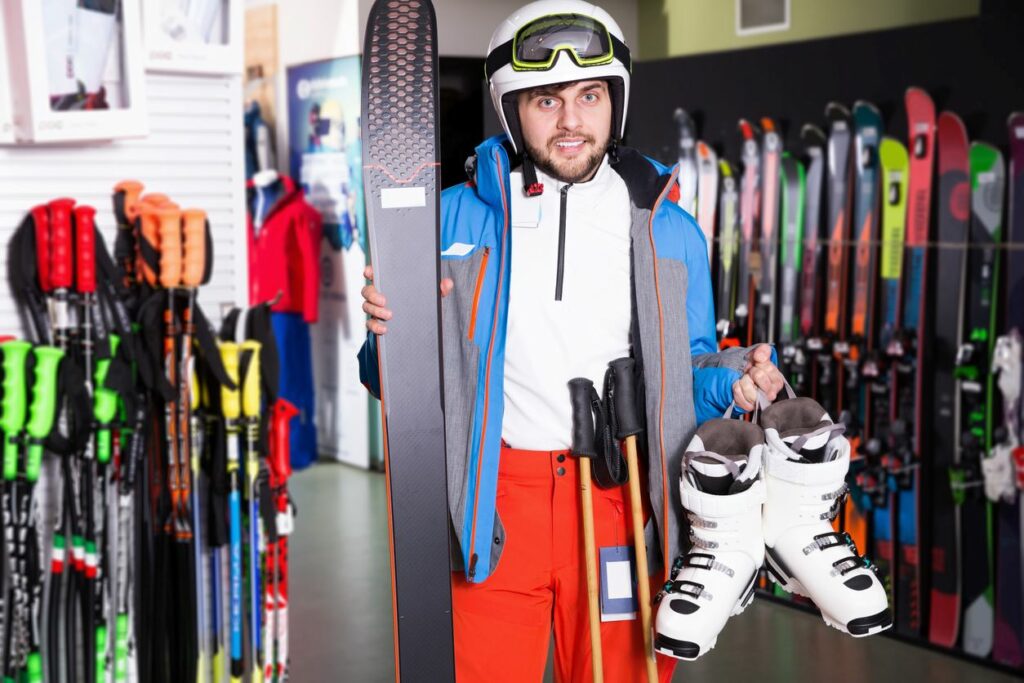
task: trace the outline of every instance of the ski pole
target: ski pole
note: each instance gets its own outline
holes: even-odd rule
[[[84,474],[82,483],[84,522],[84,536],[82,540],[82,556],[84,564],[83,585],[83,610],[84,652],[87,681],[102,681],[105,644],[98,641],[106,635],[102,609],[102,582],[97,575],[99,539],[96,509],[97,497],[102,505],[102,494],[97,489],[97,467],[94,439],[90,436],[84,449],[84,463],[78,463],[79,470]],[[80,204],[72,209],[74,237],[75,289],[81,298],[82,319],[80,344],[83,352],[86,390],[93,395],[93,367],[94,347],[92,328],[92,311],[96,289],[94,208]]]
[[[97,479],[101,502],[100,506],[101,514],[106,514],[108,509],[107,485],[107,474],[113,454],[113,432],[112,425],[117,414],[119,397],[117,391],[104,386],[109,372],[112,357],[116,354],[120,341],[119,336],[111,334],[109,338],[110,342],[110,357],[99,360],[96,365],[94,391],[94,418],[96,425],[96,453]],[[98,616],[96,630],[96,681],[106,681],[114,663],[114,653],[112,648],[116,642],[116,622],[114,627],[115,631],[115,638],[110,638],[105,601],[106,583],[114,572],[113,567],[109,563],[105,564],[103,560],[109,556],[104,552],[97,564],[102,569],[97,577]],[[114,519],[116,529],[116,508]],[[103,536],[98,545],[102,546]]]
[[[3,653],[0,663],[5,678],[13,675],[14,655],[14,622],[16,614],[17,570],[16,564],[17,552],[15,526],[16,510],[13,496],[18,463],[19,445],[27,416],[27,392],[26,361],[32,347],[30,343],[22,341],[10,341],[0,345],[3,361],[2,401],[0,405],[0,429],[3,433],[3,480],[2,511],[4,534],[6,571],[11,578],[7,589],[2,596],[0,643]]]
[[[53,428],[57,412],[57,380],[58,368],[66,352],[53,347],[41,346],[33,350],[35,361],[31,408],[25,430],[28,436],[25,468],[19,479],[20,516],[19,531],[23,540],[21,549],[28,600],[25,627],[28,632],[28,651],[25,666],[28,683],[43,683],[41,650],[42,636],[40,628],[40,612],[43,584],[43,568],[39,562],[37,525],[31,520],[33,492],[40,475],[44,447],[43,443]]]
[[[201,513],[202,514],[201,486],[202,476],[200,465],[204,435],[202,420],[199,413],[200,409],[201,390],[192,358],[189,369],[189,383],[191,458],[192,486],[191,493],[191,508],[193,532],[193,558],[196,573],[195,588],[197,603],[196,620],[198,643],[198,655],[196,679],[197,683],[206,683],[210,680],[211,670],[211,655],[207,622],[208,608],[206,598],[207,575],[204,562],[205,550]]]
[[[207,607],[204,587],[203,552],[199,508],[198,453],[200,448],[196,433],[201,429],[197,421],[192,418],[193,406],[198,407],[198,393],[191,388],[193,378],[192,340],[194,333],[193,311],[198,288],[202,281],[206,262],[206,213],[200,210],[189,209],[182,212],[181,225],[182,248],[181,284],[187,290],[188,300],[183,315],[183,332],[181,352],[179,406],[180,413],[179,430],[181,437],[181,452],[178,458],[182,490],[180,518],[191,519],[193,552],[192,557],[192,584],[196,602],[197,648],[197,681],[205,683],[209,666],[205,628]],[[191,441],[184,436],[192,432]]]
[[[230,612],[229,647],[231,679],[233,683],[240,683],[243,673],[242,619],[242,580],[240,486],[239,477],[239,418],[241,408],[239,390],[221,386],[221,406],[224,417],[228,443],[227,467],[229,482],[228,506],[229,510],[229,590]],[[239,346],[232,342],[221,342],[220,349],[223,364],[230,380],[239,386]]]
[[[592,401],[596,393],[592,382],[585,378],[576,378],[569,381],[573,418],[572,453],[578,460],[584,537],[584,551],[594,683],[603,683],[603,661],[600,628],[600,614],[598,602],[599,587],[596,570],[596,553],[591,486],[591,459],[596,457],[595,436],[592,408]]]
[[[291,532],[293,513],[286,483],[292,472],[289,450],[291,420],[301,412],[296,407],[285,399],[279,397],[273,409],[271,424],[270,455],[268,461],[275,500],[277,542],[273,544],[268,552],[267,572],[268,633],[272,634],[273,647],[272,656],[264,657],[268,680],[273,675],[277,681],[287,681],[288,669],[288,596],[287,573],[288,538]]]
[[[263,669],[260,660],[262,656],[262,616],[260,592],[259,523],[260,525],[258,480],[259,470],[259,456],[256,445],[259,435],[261,405],[260,342],[246,339],[240,346],[242,353],[248,355],[248,362],[245,371],[242,389],[242,412],[246,435],[246,460],[247,492],[249,504],[249,577],[250,599],[250,649],[252,656],[252,683],[261,683],[263,679]]]
[[[611,361],[610,366],[614,374],[614,412],[617,429],[616,439],[625,442],[631,517],[633,530],[637,577],[637,590],[643,638],[647,677],[649,683],[657,683],[658,677],[656,657],[653,649],[651,603],[640,482],[637,452],[637,437],[643,430],[637,411],[634,376],[635,361],[631,357]]]

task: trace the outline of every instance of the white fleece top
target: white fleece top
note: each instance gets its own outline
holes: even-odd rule
[[[612,360],[628,355],[631,310],[630,261],[631,208],[627,187],[621,177],[610,167],[606,156],[593,180],[572,185],[567,192],[564,269],[562,301],[555,301],[561,193],[564,184],[538,170],[538,180],[545,185],[541,197],[526,198],[518,173],[511,179],[512,215],[511,283],[505,361],[503,439],[514,448],[533,450],[559,450],[571,447],[572,417],[568,380],[578,377],[590,378],[600,393],[607,364]]]

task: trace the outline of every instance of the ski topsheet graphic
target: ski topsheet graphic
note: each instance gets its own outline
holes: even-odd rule
[[[391,549],[397,680],[413,681],[453,681],[454,673],[448,537],[449,531],[441,377],[439,263],[438,63],[435,13],[429,0],[377,0],[371,9],[364,47],[363,96],[365,153],[364,180],[375,286],[387,295],[394,316],[386,336],[378,337]]]

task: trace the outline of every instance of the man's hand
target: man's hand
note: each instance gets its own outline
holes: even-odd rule
[[[746,411],[750,411],[755,408],[758,390],[762,391],[769,401],[774,401],[778,394],[784,386],[784,379],[782,374],[779,370],[771,361],[772,351],[771,346],[763,343],[752,348],[748,356],[748,364],[743,376],[733,384],[733,395],[736,405]]]
[[[361,293],[364,300],[362,307],[363,311],[370,317],[366,322],[367,329],[374,334],[383,335],[387,330],[385,322],[393,317],[392,311],[386,307],[387,305],[386,297],[371,284],[362,287]],[[446,297],[451,291],[454,284],[451,278],[443,278],[440,283],[441,296]],[[364,277],[372,283],[373,279],[373,273],[372,266],[367,265],[364,271]]]

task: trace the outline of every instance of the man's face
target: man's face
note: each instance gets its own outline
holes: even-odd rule
[[[591,179],[599,166],[609,145],[611,131],[612,107],[607,82],[602,80],[588,80],[565,84],[561,84],[524,91],[518,94],[519,114],[526,150],[533,161],[539,168],[562,182],[583,182]]]

